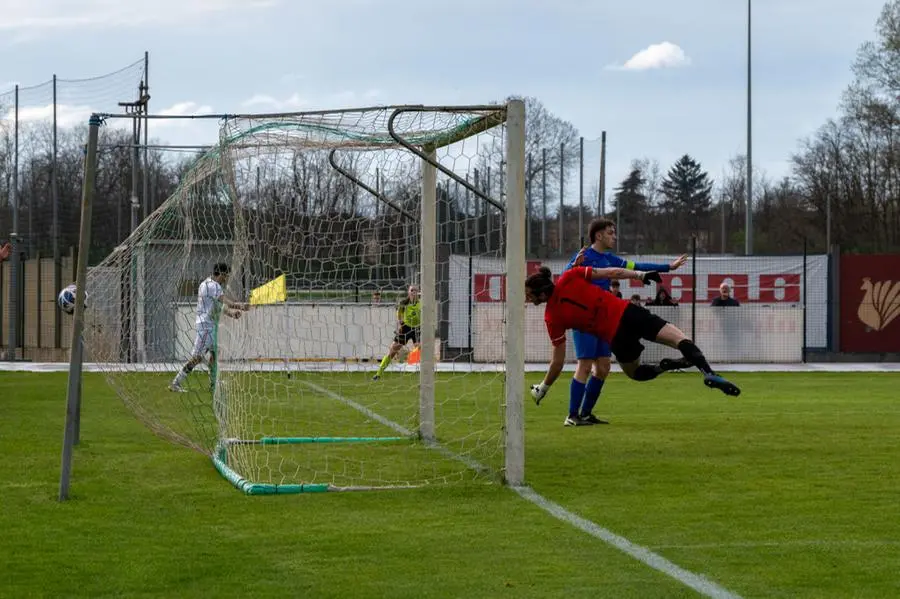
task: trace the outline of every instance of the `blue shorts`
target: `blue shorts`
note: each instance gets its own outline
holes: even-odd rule
[[[594,359],[602,357],[611,357],[612,353],[609,344],[605,341],[593,335],[575,330],[573,332],[574,347],[577,359]]]

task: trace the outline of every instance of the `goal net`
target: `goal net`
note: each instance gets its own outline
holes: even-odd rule
[[[159,435],[208,454],[224,477],[250,495],[522,480],[524,209],[524,109],[519,101],[507,105],[437,108],[414,106],[226,118],[217,145],[194,161],[175,192],[110,255],[88,273],[84,350],[139,419]],[[207,324],[198,295],[209,291],[216,264],[227,264],[228,278],[218,278],[228,302],[212,307]],[[492,275],[474,272],[472,264],[489,264]]]

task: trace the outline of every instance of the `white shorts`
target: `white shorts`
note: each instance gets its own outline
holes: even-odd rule
[[[214,345],[215,329],[214,325],[210,324],[211,325],[202,325],[198,326],[197,332],[192,352],[192,356],[203,356],[209,351],[214,351],[215,349]]]

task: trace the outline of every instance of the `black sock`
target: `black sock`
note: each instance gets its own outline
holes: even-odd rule
[[[183,371],[186,375],[191,373],[195,366],[194,365],[186,364],[182,369]]]
[[[648,381],[654,379],[664,372],[657,364],[640,364],[635,370],[631,377],[633,380],[640,381]]]
[[[713,374],[713,371],[702,352],[700,350],[691,340],[685,339],[678,344],[678,348],[687,360],[705,374]]]

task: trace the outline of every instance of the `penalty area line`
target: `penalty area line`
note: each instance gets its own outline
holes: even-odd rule
[[[646,565],[691,588],[706,597],[713,599],[742,599],[738,595],[699,574],[687,570],[648,549],[567,510],[558,504],[549,500],[527,486],[509,487],[523,498],[560,520],[602,541]]]

